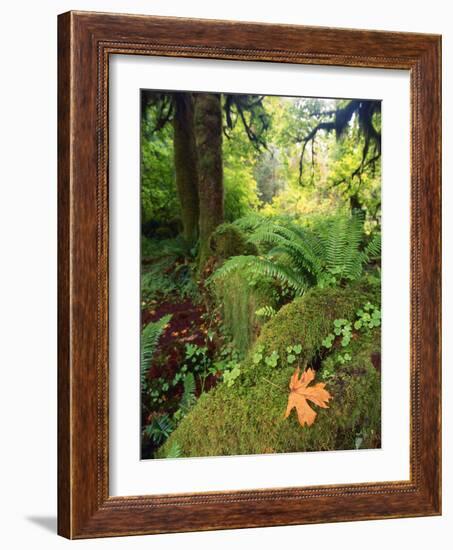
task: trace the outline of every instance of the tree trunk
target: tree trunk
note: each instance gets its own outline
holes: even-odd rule
[[[200,268],[202,268],[210,254],[209,245],[209,239],[214,229],[224,221],[224,198],[222,152],[222,123],[221,100],[220,94],[203,93],[196,96],[195,101],[195,133],[197,146],[199,186],[199,236],[200,240],[199,259]]]
[[[184,238],[192,245],[196,242],[198,235],[199,213],[198,180],[197,162],[194,129],[193,99],[191,93],[174,93],[174,100],[175,112],[173,121],[174,131],[174,158],[176,186],[180,204]]]

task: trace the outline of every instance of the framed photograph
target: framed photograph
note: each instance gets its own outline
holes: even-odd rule
[[[67,538],[80,538],[436,515],[441,513],[440,229],[441,197],[441,38],[434,35],[78,12],[59,15],[58,197],[59,211],[59,402],[58,531]]]

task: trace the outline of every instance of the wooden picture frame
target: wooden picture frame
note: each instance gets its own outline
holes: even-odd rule
[[[441,38],[436,35],[325,28],[79,12],[60,14],[58,24],[59,69],[58,136],[59,328],[58,363],[58,533],[68,538],[81,538],[359,520],[436,515],[441,514],[441,372],[440,368],[441,240]],[[291,488],[125,497],[109,497],[108,443],[109,439],[108,288],[108,110],[109,58],[111,54],[205,58],[410,70],[411,118],[411,325],[410,330],[411,422],[410,481]]]

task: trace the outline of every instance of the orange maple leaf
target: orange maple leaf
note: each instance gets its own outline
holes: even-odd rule
[[[325,388],[325,383],[318,383],[311,386],[307,386],[315,379],[315,374],[314,370],[310,369],[305,370],[299,379],[300,368],[297,368],[290,379],[289,387],[291,391],[288,398],[288,403],[285,415],[286,419],[294,407],[296,409],[299,422],[303,427],[306,423],[309,426],[314,423],[317,413],[311,408],[307,402],[308,399],[315,404],[323,408],[328,408],[327,403],[332,396]]]

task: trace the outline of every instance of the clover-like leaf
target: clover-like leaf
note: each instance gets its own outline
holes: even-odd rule
[[[255,365],[260,363],[263,357],[261,353],[254,353],[253,356],[252,360]]]
[[[265,364],[273,368],[277,366],[279,355],[277,351],[273,351],[270,355],[265,358]]]
[[[293,346],[293,352],[298,355],[302,352],[302,346],[300,344],[296,344],[298,345]]]

